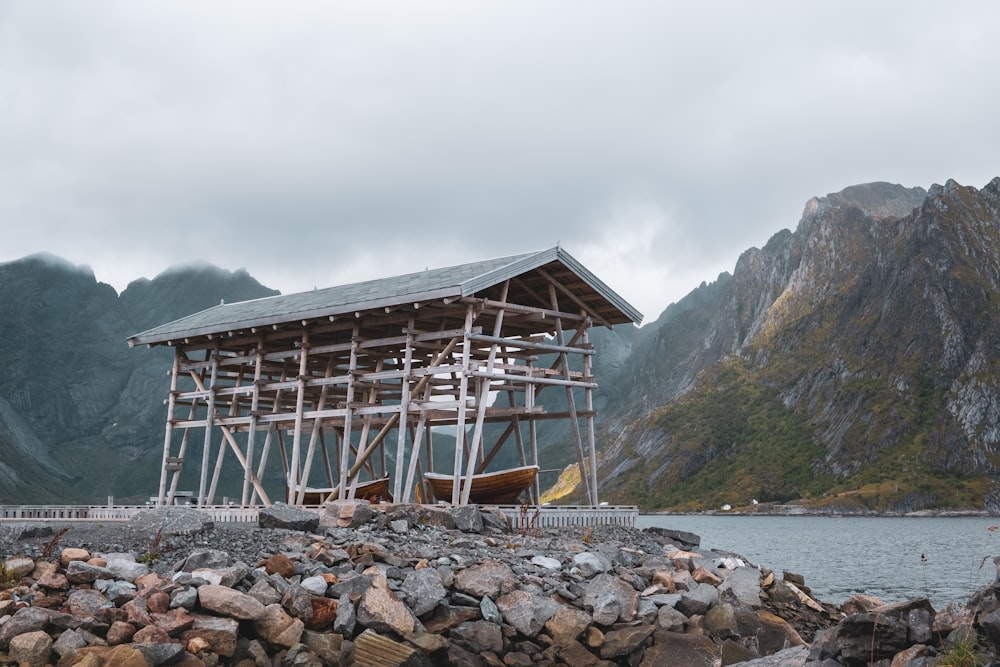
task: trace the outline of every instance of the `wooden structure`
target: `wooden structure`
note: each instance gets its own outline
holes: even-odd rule
[[[521,466],[537,465],[536,421],[544,419],[568,419],[589,503],[598,503],[595,456],[591,327],[640,322],[641,315],[566,252],[558,248],[342,286],[218,306],[129,337],[129,345],[172,346],[175,352],[170,378],[158,504],[171,504],[183,469],[193,465],[199,470],[198,506],[213,505],[225,459],[235,458],[243,472],[241,506],[272,503],[260,479],[269,467],[280,465],[285,482],[282,501],[303,505],[310,485],[327,487],[327,499],[355,497],[359,483],[390,476],[392,497],[398,502],[430,501],[423,478],[424,471],[448,472],[454,479],[450,503],[469,504],[474,475],[486,472],[501,448],[514,446]],[[454,459],[448,471],[435,470],[433,435],[444,430],[454,433]],[[565,392],[565,410],[548,413],[536,399],[542,390]],[[531,500],[538,501],[538,482],[532,485]]]
[[[479,504],[508,505],[517,503],[523,491],[529,488],[536,480],[539,468],[536,464],[510,469],[472,475],[469,487],[469,502]],[[431,472],[426,472],[423,477],[429,484],[435,498],[444,500],[452,498],[454,494],[454,476]]]

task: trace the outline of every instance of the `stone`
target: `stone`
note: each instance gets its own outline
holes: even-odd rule
[[[390,520],[406,519],[409,526],[422,526],[426,527],[435,526],[450,530],[456,529],[455,519],[449,508],[435,506],[411,504],[402,504],[389,507],[385,515]]]
[[[297,643],[288,650],[281,659],[281,663],[282,667],[324,667],[324,662],[306,646],[301,643]]]
[[[231,657],[235,652],[239,629],[239,623],[236,619],[218,617],[196,616],[191,629],[182,632],[179,637],[182,642],[189,642],[195,638],[203,639],[208,643],[212,651],[220,656]]]
[[[161,589],[153,589],[146,594],[146,600],[147,608],[150,613],[165,613],[169,610],[170,597],[168,593]]]
[[[357,610],[357,620],[364,626],[378,632],[394,632],[401,634],[414,631],[417,627],[417,622],[413,613],[389,588],[388,581],[378,568],[373,567],[364,573],[372,575],[371,584],[362,597]]]
[[[41,667],[47,664],[52,651],[53,641],[47,632],[39,630],[17,635],[10,640],[8,651],[10,658],[20,665],[28,665],[32,667]]]
[[[162,628],[153,625],[149,625],[136,631],[132,638],[132,643],[170,643],[173,641],[170,635]]]
[[[681,594],[680,600],[676,603],[675,608],[686,616],[690,617],[694,615],[704,615],[710,607],[717,603],[719,598],[717,587],[704,583],[700,583],[695,585],[692,589]]]
[[[37,585],[42,588],[50,590],[64,591],[69,589],[70,583],[66,575],[60,572],[44,572],[36,581]]]
[[[484,596],[480,601],[479,607],[481,614],[484,620],[492,623],[501,624],[503,620],[501,612],[494,601],[488,596]]]
[[[331,525],[343,528],[356,528],[369,522],[375,517],[369,501],[358,499],[335,500],[324,504],[324,516],[319,520],[325,525]]]
[[[486,596],[496,599],[502,594],[516,585],[516,577],[508,565],[494,560],[486,560],[479,564],[471,566],[456,573],[453,584],[454,588],[469,595],[479,598]]]
[[[227,551],[212,549],[204,549],[192,552],[187,558],[180,561],[174,568],[175,572],[192,572],[199,569],[218,569],[229,567],[232,563],[232,558]]]
[[[78,616],[92,616],[98,613],[102,609],[108,607],[113,606],[108,597],[96,590],[78,589],[70,592],[67,597],[65,606],[71,614]],[[0,647],[2,647],[2,642],[0,642]]]
[[[708,609],[704,615],[703,624],[704,629],[713,639],[720,640],[738,638],[740,634],[734,606],[727,602],[719,602]]]
[[[132,558],[126,555],[116,554],[114,558],[109,557],[107,567],[114,577],[130,582],[134,582],[144,576],[149,574],[149,570],[148,566],[142,563],[138,563]]]
[[[561,645],[577,639],[591,622],[591,616],[584,611],[573,607],[560,607],[554,615],[545,623],[545,628],[556,644]]]
[[[343,637],[339,634],[335,633],[317,632],[306,630],[301,637],[301,642],[305,645],[323,661],[326,665],[335,665],[339,664],[343,641]]]
[[[133,644],[134,648],[138,650],[143,656],[150,667],[159,667],[160,665],[169,664],[178,659],[184,651],[184,647],[181,643],[170,642],[164,643],[143,642]]]
[[[287,579],[291,578],[295,573],[295,567],[291,560],[283,554],[275,554],[264,561],[263,565],[266,573],[271,575],[276,573]]]
[[[116,621],[112,623],[107,632],[106,638],[109,645],[114,645],[126,643],[131,641],[136,632],[136,627],[129,623],[120,621]]]
[[[379,634],[371,629],[367,629],[356,638],[354,644],[354,663],[360,666],[383,667],[421,667],[429,663],[420,651],[416,649]]]
[[[198,588],[199,605],[205,609],[227,617],[243,620],[255,620],[263,617],[266,608],[253,597],[234,589],[223,586],[209,584]]]
[[[721,585],[723,580],[713,572],[703,567],[697,567],[691,574],[694,581],[700,584],[708,584],[717,587]]]
[[[280,503],[276,503],[268,507],[260,508],[258,515],[258,523],[261,528],[274,528],[306,532],[314,532],[318,529],[320,520],[319,513],[301,508]]]
[[[197,603],[198,597],[196,588],[190,586],[177,589],[170,595],[170,608],[182,608],[188,610],[194,609]]]
[[[761,595],[760,574],[755,568],[745,567],[738,567],[730,572],[718,589],[720,598],[736,605],[750,607],[756,609],[761,607]]]
[[[34,571],[36,565],[33,559],[19,556],[13,556],[5,559],[3,565],[3,570],[8,578],[13,582],[19,581],[20,579],[29,575]]]
[[[43,630],[48,623],[50,616],[45,610],[33,607],[26,607],[19,610],[11,616],[7,622],[0,626],[0,650],[7,649],[11,641],[15,637],[23,634]]]
[[[103,667],[151,667],[143,654],[131,645],[120,645],[112,648],[105,654],[104,659]]]
[[[59,563],[64,568],[68,567],[69,563],[73,561],[81,561],[85,562],[91,558],[90,552],[83,548],[66,547],[61,552]]]
[[[249,575],[251,571],[247,564],[241,562],[237,562],[227,567],[216,569],[201,568],[194,570],[191,574],[193,578],[201,579],[211,584],[229,587],[234,587]]]
[[[312,595],[320,596],[325,595],[328,585],[327,579],[320,575],[306,577],[300,581],[299,586]]]
[[[431,618],[422,621],[427,631],[434,633],[442,633],[465,622],[481,618],[481,610],[477,607],[463,607],[439,605],[435,610]]]
[[[618,576],[608,573],[596,575],[588,584],[583,599],[583,607],[594,611],[595,621],[603,625],[609,625],[617,620],[628,622],[632,620],[637,611],[638,595],[634,588],[623,581]],[[611,618],[616,610],[617,614],[616,619]]]
[[[355,607],[351,602],[349,598],[342,598],[338,603],[337,612],[333,627],[334,631],[348,637],[353,636],[357,620],[357,616]]]
[[[175,608],[163,613],[154,613],[150,614],[154,625],[171,636],[175,636],[182,632],[191,628],[194,623],[194,618],[185,608]]]
[[[301,619],[305,623],[311,622],[313,610],[312,601],[313,596],[299,585],[292,585],[287,588],[282,596],[281,605],[290,615]]]
[[[574,555],[572,560],[573,566],[579,569],[581,574],[587,578],[591,578],[598,574],[607,572],[610,567],[610,565],[604,557],[596,553],[590,552],[583,552]]]
[[[503,649],[503,639],[500,626],[487,621],[482,620],[462,623],[451,630],[449,635],[453,641],[459,641],[465,644],[466,648],[475,653],[481,653],[485,651],[489,651],[497,653]]]
[[[310,601],[312,608],[312,612],[309,620],[303,619],[307,628],[313,630],[320,630],[332,625],[337,618],[339,605],[338,601],[330,598],[322,597],[312,597]]]
[[[546,622],[554,616],[561,606],[549,597],[534,596],[524,590],[515,590],[497,599],[496,605],[503,617],[504,621],[513,627],[520,633],[528,637],[534,637],[544,626]]]
[[[539,555],[535,555],[531,560],[532,564],[547,570],[551,570],[556,571],[562,569],[562,563],[557,559]]]
[[[675,665],[687,667],[715,667],[721,659],[721,651],[711,639],[703,635],[682,634],[669,632],[658,634],[656,642],[652,647],[647,648],[640,663],[640,667],[660,667],[666,665]]]
[[[409,522],[405,519],[397,519],[389,522],[389,526],[391,530],[395,533],[399,534],[404,535],[408,534],[409,530]]]
[[[456,529],[468,533],[482,534],[484,526],[482,515],[479,506],[475,504],[471,504],[452,508],[451,513],[454,519]]]
[[[654,633],[655,625],[640,625],[638,626],[629,626],[606,633],[604,643],[601,647],[600,652],[601,658],[610,659],[629,655],[641,646]]]
[[[402,582],[401,590],[406,596],[406,602],[416,616],[421,617],[431,612],[446,596],[448,592],[444,586],[439,572],[435,568],[429,567],[409,572]]]
[[[559,646],[556,652],[562,664],[571,665],[574,667],[605,667],[613,665],[611,662],[600,658],[589,650],[579,642],[574,640],[563,645]]]
[[[283,595],[278,591],[270,579],[262,579],[254,584],[246,593],[256,599],[264,605],[280,603]]]
[[[61,657],[66,657],[73,654],[77,650],[87,646],[87,641],[80,633],[73,629],[69,629],[62,632],[53,644],[52,649]]]
[[[287,614],[281,605],[275,604],[264,607],[264,613],[254,621],[254,628],[259,635],[271,644],[277,646],[290,647],[299,641],[305,629],[303,621]]]
[[[79,560],[75,560],[70,562],[66,569],[66,577],[69,582],[74,584],[87,583],[92,583],[99,579],[110,579],[115,575],[106,567],[96,566],[87,562]]]
[[[153,539],[157,537],[192,536],[206,532],[214,529],[214,523],[209,515],[196,509],[172,506],[147,509],[140,511],[129,520],[126,525],[127,529],[130,533]]]

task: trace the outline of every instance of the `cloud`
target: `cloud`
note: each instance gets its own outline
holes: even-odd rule
[[[0,3],[0,88],[13,103],[0,105],[0,220],[6,235],[0,262],[44,250],[93,267],[98,278],[119,287],[178,263],[202,259],[230,269],[244,267],[263,282],[286,292],[561,244],[653,320],[667,304],[734,265],[741,251],[796,223],[806,198],[881,179],[925,187],[949,178],[980,187],[996,176],[998,89],[992,85],[1000,48],[992,33],[1000,7],[988,2],[806,4],[791,2],[627,3],[583,2],[403,3],[109,2]]]

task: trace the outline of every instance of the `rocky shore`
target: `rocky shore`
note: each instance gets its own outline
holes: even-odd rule
[[[699,537],[678,531],[610,527],[512,530],[502,516],[477,507],[376,506],[354,501],[328,504],[322,514],[279,505],[261,512],[259,525],[213,524],[197,511],[174,508],[147,510],[126,524],[0,524],[0,665],[111,667],[207,666],[316,667],[323,665],[475,665],[516,667],[568,665],[788,666],[847,667],[873,664],[887,667],[992,664],[1000,653],[1000,581],[979,591],[968,601],[936,611],[926,599],[888,605],[860,595],[837,607],[812,598],[802,578],[750,562],[736,554],[699,549]]]

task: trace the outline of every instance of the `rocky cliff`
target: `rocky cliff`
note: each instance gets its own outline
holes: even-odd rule
[[[996,508],[997,447],[1000,440],[1000,348],[998,338],[1000,291],[1000,177],[980,190],[950,181],[927,191],[877,182],[808,201],[796,231],[780,231],[761,249],[750,249],[741,256],[732,275],[725,274],[672,306],[645,333],[617,379],[621,387],[606,418],[602,498],[659,507],[713,507],[762,500],[804,499],[806,504],[898,510],[945,506]]]
[[[125,342],[127,335],[218,303],[220,299],[239,300],[277,294],[243,272],[232,273],[205,266],[170,270],[152,280],[135,281],[119,296],[111,286],[97,282],[91,271],[53,257],[40,255],[0,265],[0,503],[101,502],[109,495],[141,497],[157,487],[162,450],[165,380],[172,358],[169,350],[130,351]]]

